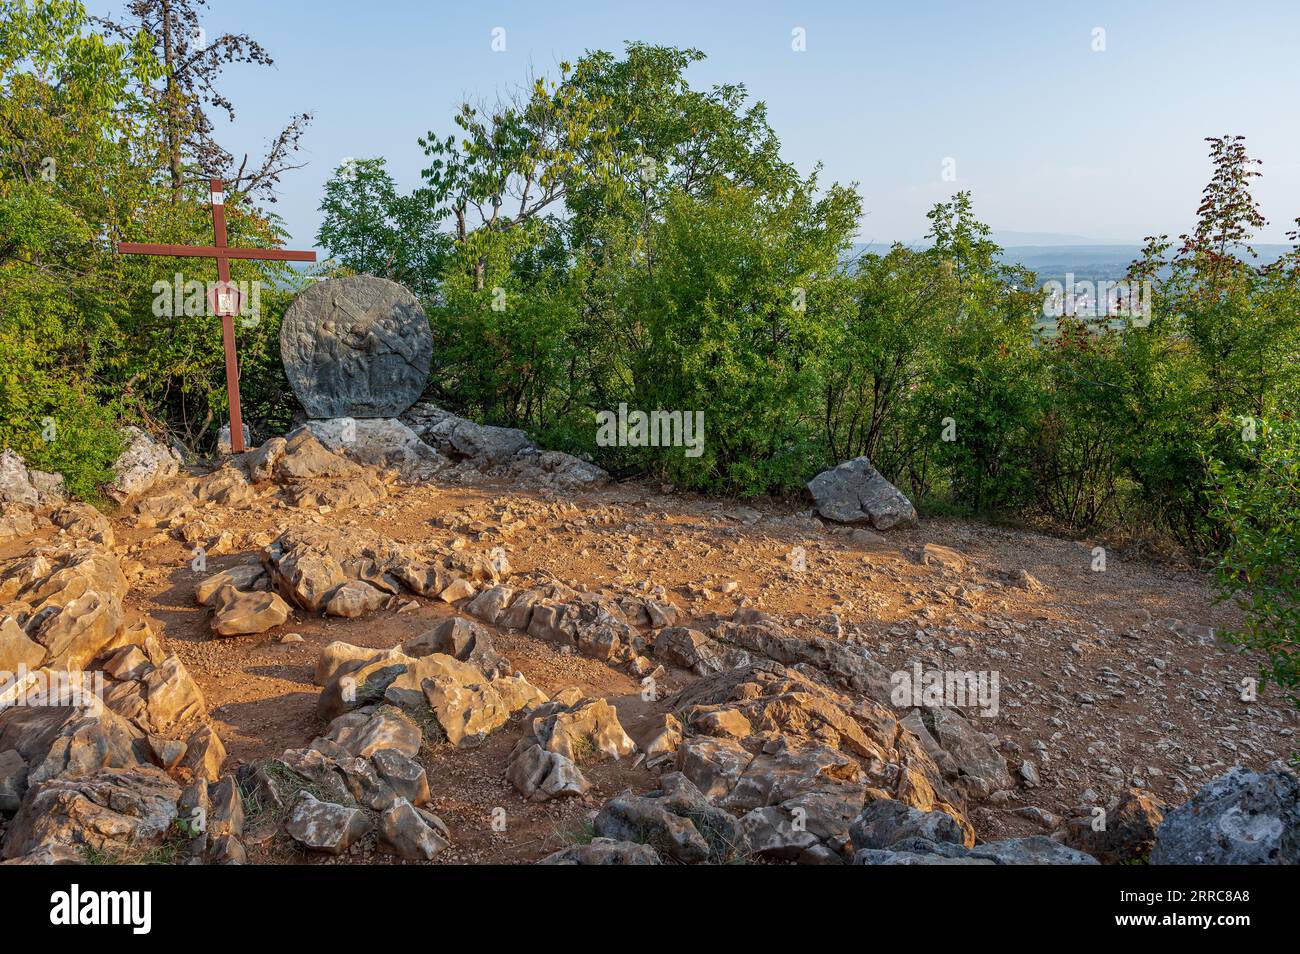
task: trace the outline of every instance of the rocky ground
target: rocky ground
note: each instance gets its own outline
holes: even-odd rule
[[[167,860],[330,863],[716,862],[996,863],[1146,860],[1163,816],[1234,766],[1245,768],[1202,796],[1217,805],[1252,799],[1292,832],[1280,855],[1300,851],[1300,796],[1280,764],[1296,750],[1296,709],[1270,691],[1249,693],[1259,662],[1219,642],[1232,610],[1213,604],[1205,575],[1108,553],[1099,571],[1096,545],[966,522],[890,520],[888,532],[841,524],[794,505],[737,505],[643,483],[609,484],[591,464],[535,450],[520,433],[481,428],[420,405],[399,424],[324,425],[267,445],[215,471],[182,467],[142,440],[119,485],[122,507],[106,518],[45,488],[9,512],[0,535],[0,669],[90,667],[107,673],[106,712],[92,717],[12,706],[0,712],[0,815],[6,859],[132,859],[168,848]],[[917,709],[892,697],[891,674],[921,670],[997,674],[996,715],[978,704]],[[1155,860],[1184,860],[1196,849],[1169,837]]]

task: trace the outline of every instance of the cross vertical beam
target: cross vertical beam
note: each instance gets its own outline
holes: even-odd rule
[[[219,284],[218,291],[230,285],[230,259],[251,260],[300,261],[315,262],[315,252],[293,251],[278,249],[238,249],[228,247],[223,179],[213,177],[210,181],[210,193],[214,238],[214,246],[192,246],[145,243],[119,242],[117,248],[120,253],[212,258],[216,260]],[[234,323],[235,311],[216,304],[215,308],[221,316],[230,413],[231,448],[234,453],[245,451],[239,387],[239,376]],[[219,302],[223,299],[218,293],[213,299]]]
[[[232,452],[239,453],[244,452],[243,429],[239,385],[239,375],[233,315],[224,309],[221,315],[229,405],[231,444]],[[227,248],[227,232],[224,207],[224,184],[222,179],[210,179],[210,193],[215,247],[222,249]],[[216,260],[219,281],[223,286],[230,281],[229,258],[219,255]]]

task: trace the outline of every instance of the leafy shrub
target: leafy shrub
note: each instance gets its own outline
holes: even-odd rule
[[[1229,635],[1241,646],[1262,652],[1267,662],[1261,673],[1265,681],[1278,685],[1300,706],[1300,424],[1294,416],[1266,421],[1250,446],[1251,468],[1238,470],[1215,460],[1209,463],[1215,486],[1213,512],[1227,529],[1227,543],[1216,569],[1221,598],[1232,601],[1244,612],[1244,625]],[[1236,421],[1226,426],[1235,430]]]

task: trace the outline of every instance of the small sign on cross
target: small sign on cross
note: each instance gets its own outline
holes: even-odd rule
[[[194,246],[146,243],[120,242],[117,247],[120,253],[212,258],[216,260],[219,280],[210,293],[209,302],[213,313],[221,317],[230,410],[230,428],[232,451],[238,453],[245,450],[240,402],[237,359],[233,318],[240,312],[242,302],[238,290],[230,280],[230,259],[315,262],[315,252],[278,249],[236,248],[228,246],[225,216],[225,196],[223,179],[210,179],[210,196],[214,234],[214,246]]]

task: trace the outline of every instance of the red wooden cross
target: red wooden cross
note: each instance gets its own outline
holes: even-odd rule
[[[233,315],[238,314],[238,296],[230,282],[229,260],[316,261],[315,252],[274,249],[238,248],[228,247],[224,207],[224,187],[222,179],[210,179],[212,214],[215,244],[211,246],[196,246],[124,242],[118,244],[118,252],[185,257],[216,258],[219,283],[211,300],[215,311],[222,317],[226,372],[229,396],[231,445],[234,453],[245,451],[240,401]]]

